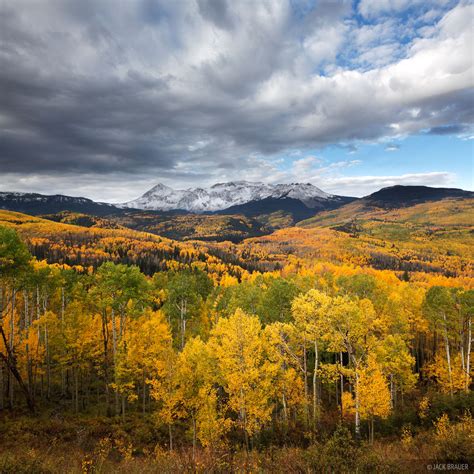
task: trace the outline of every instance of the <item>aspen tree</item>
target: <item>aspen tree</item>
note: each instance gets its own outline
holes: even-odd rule
[[[266,359],[265,339],[262,335],[261,325],[257,317],[248,315],[238,308],[232,317],[220,319],[211,332],[210,347],[217,360],[219,380],[228,396],[228,408],[238,416],[238,424],[244,436],[246,449],[249,449],[249,438],[260,430],[263,424],[270,420],[272,408],[271,402],[274,392],[274,379],[279,367]]]

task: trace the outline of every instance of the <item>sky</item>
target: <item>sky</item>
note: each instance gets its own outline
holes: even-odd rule
[[[159,182],[175,188],[206,186],[235,179],[272,183],[309,182],[332,194],[362,196],[394,184],[419,184],[473,189],[474,102],[473,41],[474,1],[463,0],[175,0],[1,0],[0,5],[0,190],[83,196],[106,202],[122,202],[139,196]]]

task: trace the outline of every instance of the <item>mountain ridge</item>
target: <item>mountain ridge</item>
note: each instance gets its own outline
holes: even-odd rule
[[[369,195],[362,198],[361,202],[381,207],[397,207],[417,204],[429,201],[434,201],[449,198],[474,198],[474,192],[469,191],[457,188],[440,188],[425,186],[415,186],[396,185],[383,188]]]
[[[474,192],[455,188],[438,188],[423,186],[405,186],[399,185],[383,188],[363,198],[353,198],[328,194],[307,183],[296,189],[297,183],[282,185],[277,189],[276,196],[261,197],[259,194],[255,199],[216,210],[194,211],[172,208],[162,211],[152,209],[146,210],[94,201],[88,198],[68,196],[60,194],[47,195],[36,193],[10,192],[0,192],[0,209],[22,212],[34,215],[49,214],[65,211],[76,212],[95,215],[101,217],[111,215],[121,216],[125,213],[134,213],[147,212],[161,217],[193,213],[205,215],[220,214],[241,214],[249,217],[281,211],[291,214],[293,223],[324,211],[330,211],[334,209],[357,204],[357,208],[367,207],[393,208],[411,206],[423,202],[441,200],[447,198],[474,198]],[[239,188],[249,182],[239,181],[228,183],[217,183],[210,188],[221,190],[232,186]],[[172,193],[173,189],[163,185],[157,185],[144,195],[158,187],[168,193]],[[300,199],[296,199],[291,196],[297,191],[304,191],[299,194]],[[263,183],[253,183],[255,187]],[[201,191],[205,188],[194,188]]]
[[[225,183],[218,183],[206,188],[200,187],[176,190],[160,183],[155,186],[136,199],[118,205],[118,207],[165,211],[173,209],[177,209],[200,213],[221,211],[236,206],[269,198],[279,199],[290,198],[299,200],[308,208],[319,208],[321,200],[332,200],[334,196],[323,191],[310,183],[266,184],[261,182],[239,181],[233,181]]]
[[[386,220],[390,213],[397,211],[404,212],[412,212],[421,205],[436,202],[443,203],[447,201],[457,202],[466,201],[468,206],[474,207],[474,192],[464,190],[456,188],[436,188],[424,186],[407,186],[398,185],[384,188],[369,195],[344,205],[334,210],[329,210],[319,213],[308,219],[300,221],[297,225],[303,227],[341,225],[360,220],[369,219]],[[454,211],[457,206],[453,205]]]
[[[119,209],[112,204],[97,202],[85,197],[76,197],[59,194],[48,195],[37,193],[9,192],[0,192],[0,209],[10,210],[34,215],[46,213],[54,213],[66,210],[74,212],[81,212],[104,216],[115,212]]]

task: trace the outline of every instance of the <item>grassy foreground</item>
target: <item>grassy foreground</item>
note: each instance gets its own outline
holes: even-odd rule
[[[153,473],[210,472],[214,473],[241,472],[303,473],[318,472],[426,472],[447,464],[453,464],[468,473],[474,462],[474,421],[468,413],[451,422],[447,415],[442,415],[430,427],[413,429],[408,425],[403,430],[401,437],[391,436],[377,440],[372,445],[366,441],[356,442],[348,428],[343,424],[338,426],[332,434],[315,440],[307,439],[304,447],[283,446],[254,449],[247,452],[243,449],[231,449],[223,445],[218,449],[192,448],[188,446],[176,446],[171,452],[163,441],[166,435],[155,428],[152,421],[137,416],[127,418],[125,423],[114,418],[50,414],[35,418],[24,416],[3,416],[0,421],[0,473]]]

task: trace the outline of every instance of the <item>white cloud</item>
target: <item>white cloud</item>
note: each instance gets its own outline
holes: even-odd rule
[[[455,174],[448,172],[429,172],[425,173],[417,173],[387,176],[363,176],[341,177],[330,178],[322,180],[322,188],[330,192],[342,194],[360,197],[370,194],[382,188],[397,185],[421,185],[442,187],[451,185],[455,180]]]

